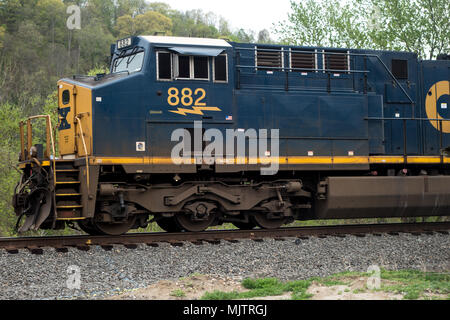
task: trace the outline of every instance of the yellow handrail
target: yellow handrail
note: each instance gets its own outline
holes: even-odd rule
[[[52,154],[48,156],[53,165],[53,170],[54,188],[56,188],[56,151],[53,134],[53,130],[51,122],[51,115],[37,115],[28,118],[26,122],[27,122],[27,149],[31,149],[32,139],[32,134],[31,130],[32,130],[31,120],[42,118],[46,118],[46,149],[48,150],[49,143],[50,141]],[[23,129],[24,122],[20,122],[21,146],[21,155],[20,160],[23,161],[27,160],[26,152],[29,150],[23,151],[24,138],[24,134]],[[55,193],[53,193],[53,204],[56,209],[56,204]],[[55,208],[55,222],[57,218],[57,212]]]
[[[86,161],[86,165],[87,175],[86,174],[87,180],[87,186],[88,194],[89,196],[90,185],[89,170],[89,166],[88,153],[86,144],[82,127],[81,120],[78,116],[75,116],[75,119],[78,125],[79,125],[80,133],[82,141],[85,154]]]

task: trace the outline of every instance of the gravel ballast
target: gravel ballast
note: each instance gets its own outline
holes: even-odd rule
[[[146,287],[160,280],[175,280],[195,273],[235,279],[273,277],[285,280],[305,279],[316,276],[322,277],[345,271],[353,271],[366,272],[369,267],[375,265],[389,270],[410,269],[426,271],[450,272],[450,236],[436,233],[432,235],[423,235],[417,236],[408,234],[358,237],[348,236],[344,238],[332,237],[321,239],[313,237],[303,240],[289,238],[282,241],[267,239],[263,242],[245,240],[238,243],[230,243],[223,241],[218,245],[206,244],[199,246],[187,242],[181,247],[174,247],[166,243],[161,244],[157,247],[139,246],[134,251],[117,245],[112,251],[106,251],[99,247],[93,247],[87,252],[71,249],[66,253],[59,253],[52,249],[45,249],[43,255],[33,255],[23,249],[16,256],[0,250],[0,299],[100,299],[129,290]],[[73,288],[76,282],[67,281],[72,278],[70,266],[76,266],[80,272],[80,289]]]

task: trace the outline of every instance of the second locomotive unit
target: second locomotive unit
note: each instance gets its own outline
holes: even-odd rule
[[[444,55],[433,61],[420,61],[415,53],[232,43],[224,40],[152,36],[138,36],[120,40],[111,47],[110,73],[89,77],[76,76],[58,81],[59,108],[58,136],[54,137],[49,116],[43,116],[47,121],[47,142],[33,143],[31,118],[20,124],[22,149],[19,165],[23,173],[12,202],[20,221],[19,230],[59,229],[76,224],[89,234],[120,235],[154,221],[168,232],[202,231],[213,225],[232,223],[241,229],[262,228],[278,228],[295,220],[397,217],[447,216],[450,208],[449,168],[450,124],[448,117],[450,60]],[[231,138],[221,143],[217,140],[219,136]],[[56,158],[55,140],[60,153]],[[203,157],[207,149],[212,157]]]

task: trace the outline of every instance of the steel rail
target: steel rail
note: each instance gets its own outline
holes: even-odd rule
[[[261,240],[267,238],[277,239],[282,238],[298,238],[314,236],[322,237],[329,236],[335,236],[377,234],[419,233],[438,232],[447,233],[450,229],[450,222],[443,222],[439,223],[411,223],[351,225],[324,226],[312,227],[294,227],[271,230],[219,230],[191,233],[142,233],[128,234],[121,236],[91,236],[87,235],[75,236],[26,237],[10,238],[0,238],[0,249],[4,249],[11,253],[17,253],[19,249],[27,249],[34,253],[42,253],[42,248],[47,248],[66,249],[69,247],[76,247],[82,250],[89,250],[89,246],[95,246],[110,247],[116,245],[121,245],[133,247],[139,244],[156,245],[159,243],[170,243],[174,245],[179,245],[185,242],[201,243],[204,242],[219,243],[220,240],[229,241],[249,239],[252,240]]]

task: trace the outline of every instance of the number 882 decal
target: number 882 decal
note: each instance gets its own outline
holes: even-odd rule
[[[170,110],[170,112],[181,115],[186,116],[187,114],[200,115],[204,115],[203,111],[221,111],[221,109],[217,107],[208,107],[205,101],[206,97],[206,90],[202,88],[193,89],[189,88],[184,88],[180,90],[178,88],[172,87],[168,89],[168,94],[167,103],[172,107],[177,107],[177,110]]]

